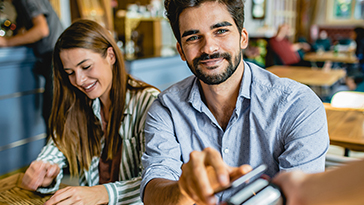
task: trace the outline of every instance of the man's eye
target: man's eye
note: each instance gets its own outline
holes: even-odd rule
[[[227,32],[227,29],[219,29],[217,32],[217,34],[221,34]]]
[[[191,37],[186,40],[187,41],[191,41],[198,40],[198,36],[193,36]]]

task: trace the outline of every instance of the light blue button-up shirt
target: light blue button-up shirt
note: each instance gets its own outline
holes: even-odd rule
[[[301,169],[306,172],[319,172],[324,171],[325,155],[329,146],[329,140],[325,110],[321,101],[310,88],[292,80],[278,77],[252,63],[244,62],[244,72],[235,109],[225,130],[221,128],[216,119],[202,100],[197,78],[192,76],[172,86],[160,94],[157,99],[152,105],[147,116],[145,129],[146,145],[146,151],[143,155],[142,161],[144,169],[141,187],[142,198],[145,186],[152,178],[163,178],[173,180],[178,180],[181,173],[181,165],[189,161],[189,154],[194,150],[202,150],[207,147],[212,147],[220,152],[225,163],[235,167],[246,164],[256,167],[261,164],[265,164],[269,167],[265,173],[271,177],[281,170]],[[225,200],[231,193],[218,194],[219,200]]]

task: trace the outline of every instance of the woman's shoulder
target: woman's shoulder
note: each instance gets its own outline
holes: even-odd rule
[[[128,89],[126,94],[125,103],[125,107],[126,111],[124,112],[132,114],[133,113],[137,115],[142,114],[146,111],[145,110],[149,108],[151,104],[152,104],[159,94],[160,92],[159,90],[153,87],[147,87],[145,88],[136,90],[132,90]]]
[[[145,95],[150,95],[156,98],[159,94],[160,92],[157,88],[153,87],[147,87],[142,90],[140,91]]]
[[[132,88],[128,89],[127,90],[127,95],[131,96],[129,97],[132,98],[145,98],[149,96],[153,98],[156,98],[160,92],[158,89],[142,81],[139,81],[131,78],[128,82],[129,84]]]

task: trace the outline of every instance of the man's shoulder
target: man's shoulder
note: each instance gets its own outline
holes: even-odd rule
[[[159,94],[149,110],[151,112],[160,112],[161,107],[163,107],[162,110],[164,109],[175,110],[178,106],[179,108],[188,106],[190,97],[191,90],[193,89],[194,85],[196,82],[196,77],[194,76],[190,76],[183,80],[176,83],[172,85],[168,88],[164,90]]]
[[[265,69],[253,64],[253,67],[250,62],[251,67],[252,77],[252,82],[251,86],[252,92],[270,93],[270,95],[291,95],[291,94],[300,92],[301,93],[306,93],[313,94],[311,89],[309,87],[298,82],[287,78],[283,78],[279,77]]]

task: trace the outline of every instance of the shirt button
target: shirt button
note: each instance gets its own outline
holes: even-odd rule
[[[224,151],[225,154],[228,154],[229,153],[229,149],[227,148],[225,148]]]

